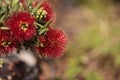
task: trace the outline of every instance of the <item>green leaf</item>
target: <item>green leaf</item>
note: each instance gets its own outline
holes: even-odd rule
[[[37,26],[41,28],[44,28],[44,26],[38,23],[36,23],[36,27]]]
[[[39,4],[34,8],[33,7],[32,13],[35,14],[40,7],[41,3],[37,3]]]
[[[12,1],[11,5],[12,3],[11,12],[17,11],[15,10],[19,10],[20,6],[20,1],[19,0],[16,0]]]
[[[47,29],[49,28],[45,28],[45,29],[40,30],[39,35],[43,34],[44,33],[49,30]]]
[[[0,17],[0,22],[2,22],[4,20],[5,16],[6,15],[4,15]]]
[[[28,6],[32,6],[31,5],[33,1],[34,0],[27,0],[27,1]]]
[[[49,20],[44,26],[44,27],[48,27],[52,22],[52,20]]]
[[[19,1],[20,0],[15,0],[12,2],[12,6],[16,5]]]
[[[6,6],[1,6],[0,9],[0,21],[3,21],[6,16],[8,16],[9,12],[8,5],[4,5]]]

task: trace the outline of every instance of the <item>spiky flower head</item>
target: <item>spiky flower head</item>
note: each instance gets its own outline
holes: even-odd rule
[[[38,54],[39,52],[43,57],[52,58],[57,58],[63,55],[63,54],[66,50],[66,45],[68,41],[66,34],[61,30],[57,28],[50,28],[49,30],[44,37],[40,38],[42,37],[40,35],[39,41],[40,41],[42,45],[41,45],[36,48]]]
[[[52,5],[46,0],[42,2],[39,9],[38,9],[37,13],[37,17],[41,17],[40,18],[42,17],[42,20],[47,22],[47,21],[51,20],[51,21],[55,22],[55,13],[54,13]],[[40,4],[40,1],[39,0],[35,0],[37,1],[33,2],[33,5],[34,7],[38,5],[39,2]]]
[[[31,14],[25,11],[22,11],[18,12],[13,13],[13,15],[11,15],[7,20],[6,18],[5,25],[9,27],[11,31],[13,36],[14,36],[15,40],[19,41],[20,42],[27,41],[33,38],[34,36],[35,34],[36,36],[36,31],[34,23],[35,22],[35,18],[31,15],[29,15]]]
[[[11,53],[15,50],[16,46],[16,43],[12,37],[9,32],[1,30],[0,31],[0,55],[8,55],[6,54]]]

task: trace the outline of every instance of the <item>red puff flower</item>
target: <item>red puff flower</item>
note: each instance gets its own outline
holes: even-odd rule
[[[18,42],[23,42],[25,39],[27,41],[31,39],[32,37],[33,39],[33,37],[36,33],[35,24],[34,26],[35,18],[34,17],[30,15],[30,13],[23,11],[18,12],[13,13],[13,15],[8,18],[5,22],[6,26],[8,26],[9,27],[11,31],[13,36],[14,36],[15,40],[20,41]]]
[[[44,19],[45,21],[54,20],[55,20],[55,13],[53,11],[51,4],[46,1],[45,1],[41,4],[41,8],[42,6],[47,13],[46,17]]]
[[[5,54],[5,55],[11,52],[13,52],[14,49],[15,51],[16,45],[16,44],[11,35],[9,35],[11,34],[5,31],[0,30],[0,55]]]
[[[52,58],[56,58],[62,56],[66,49],[67,39],[67,37],[63,31],[57,28],[53,29],[49,29],[49,30],[44,37],[44,40],[43,37],[40,36],[39,40],[40,40],[41,43],[42,41],[42,46],[40,46],[36,48],[37,52],[38,54],[38,52],[44,57]]]
[[[49,21],[50,20],[55,21],[55,14],[53,10],[52,5],[47,1],[43,1],[41,4],[40,9],[42,7],[46,12],[46,16],[42,19],[45,21]],[[35,6],[41,1],[37,0],[34,4],[33,2],[33,6]]]

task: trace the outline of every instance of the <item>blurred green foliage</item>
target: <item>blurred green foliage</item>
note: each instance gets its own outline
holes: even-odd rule
[[[103,77],[104,76],[100,76],[102,75],[96,72],[91,72],[91,73],[87,75],[86,80],[104,80]]]
[[[95,21],[92,23],[88,24],[87,28],[81,33],[76,38],[73,42],[72,40],[68,50],[69,57],[68,62],[68,67],[66,73],[65,73],[69,80],[106,80],[110,79],[107,77],[110,76],[111,78],[111,80],[119,80],[120,73],[117,73],[117,72],[116,69],[119,68],[120,64],[120,18],[116,11],[118,11],[116,5],[112,4],[112,3],[117,1],[107,0],[75,0],[78,6],[78,3],[81,7],[81,3],[83,7],[83,5],[92,11],[93,11],[95,17]],[[112,14],[109,13],[109,9],[112,7],[116,12],[115,13],[111,11]],[[119,77],[114,76],[117,74],[118,76]],[[76,79],[76,76],[80,76],[78,77]],[[101,22],[102,20],[102,24]],[[81,78],[82,77],[84,78]]]

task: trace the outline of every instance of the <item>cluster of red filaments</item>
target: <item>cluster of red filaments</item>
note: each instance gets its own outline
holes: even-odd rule
[[[52,27],[49,23],[46,28],[46,32],[39,34],[40,30],[41,32],[43,28],[38,28],[38,25],[35,24],[38,23],[45,22],[41,24],[44,24],[50,21],[55,22],[55,13],[53,11],[52,7],[50,3],[46,1],[43,1],[40,6],[36,14],[38,15],[33,15],[33,14],[26,10],[24,10],[16,11],[9,15],[10,16],[6,18],[4,22],[4,25],[7,26],[8,30],[0,30],[0,54],[6,54],[11,53],[15,50],[17,50],[20,46],[24,46],[26,43],[30,46],[27,47],[34,49],[35,53],[42,56],[42,57],[49,58],[56,58],[62,56],[66,49],[67,39],[67,37],[65,33],[60,29]],[[33,2],[32,7],[36,7],[39,2],[39,0],[35,0],[37,1]],[[25,6],[26,6],[26,1],[24,0],[20,0],[20,3]],[[40,16],[39,20],[38,18],[39,12],[42,10],[43,16]]]

